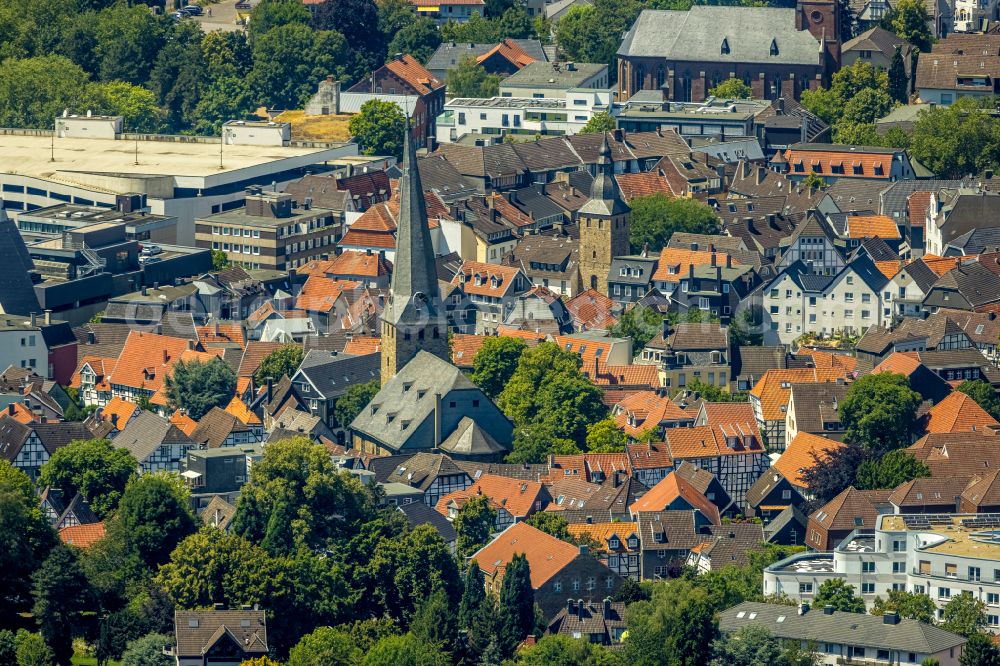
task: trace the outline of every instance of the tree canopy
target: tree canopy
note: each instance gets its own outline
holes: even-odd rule
[[[846,431],[845,438],[866,448],[878,451],[886,451],[910,444],[910,429],[916,418],[916,411],[922,401],[920,395],[911,389],[905,376],[893,373],[881,373],[863,376],[852,383],[839,407],[839,415]]]
[[[286,344],[276,349],[265,357],[258,368],[254,373],[254,379],[257,385],[264,385],[269,377],[275,382],[285,376],[292,377],[301,364],[304,357],[304,351],[301,345],[294,344]]]
[[[471,56],[464,56],[455,67],[449,70],[446,75],[447,90],[455,97],[487,98],[497,95],[501,79],[499,75],[489,73]]]
[[[169,403],[173,409],[184,409],[190,418],[198,420],[214,407],[223,407],[229,403],[235,394],[236,386],[236,375],[232,368],[221,358],[216,357],[207,362],[192,361],[186,362],[182,360],[177,362],[165,380],[165,387]]]
[[[982,601],[966,590],[953,596],[943,608],[941,618],[941,627],[946,630],[964,636],[968,638],[982,631],[986,625],[986,604]]]
[[[485,338],[473,361],[473,368],[470,378],[488,396],[492,399],[496,399],[505,387],[517,368],[521,356],[528,347],[522,339],[502,336]]]
[[[813,606],[818,609],[822,609],[831,605],[835,611],[865,613],[865,605],[864,600],[855,595],[855,588],[840,578],[832,578],[823,582],[819,587],[813,600]]]
[[[636,197],[631,201],[630,243],[632,251],[637,253],[648,247],[649,252],[657,253],[664,248],[672,235],[676,232],[711,234],[719,233],[720,221],[718,216],[710,206],[695,199],[685,198],[671,198],[664,194],[658,193],[653,195]]]
[[[602,133],[614,131],[616,128],[616,120],[610,113],[602,111],[595,113],[578,133],[581,134]]]
[[[367,155],[383,155],[394,156],[398,159],[402,159],[406,118],[401,110],[393,102],[371,99],[362,105],[359,113],[351,117],[348,129]]]
[[[748,99],[752,98],[752,91],[750,87],[740,79],[734,78],[730,78],[710,89],[709,94],[720,99]]]
[[[57,449],[42,467],[39,474],[39,482],[42,487],[58,488],[71,498],[79,491],[89,505],[100,518],[105,518],[115,509],[127,484],[135,475],[138,464],[134,457],[126,449],[114,447],[108,439],[74,440],[66,446]]]
[[[469,557],[487,543],[493,531],[497,515],[497,511],[490,506],[491,501],[486,495],[478,495],[467,500],[460,508],[453,522],[457,537],[456,542],[457,553],[461,557]]]
[[[334,408],[334,415],[341,427],[348,427],[353,420],[378,393],[380,389],[380,382],[374,379],[363,384],[352,385],[337,401]]]
[[[995,419],[1000,418],[1000,398],[997,393],[990,384],[982,380],[966,380],[959,385],[956,390],[966,394]]]

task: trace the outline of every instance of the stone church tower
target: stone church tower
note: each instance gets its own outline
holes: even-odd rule
[[[622,198],[614,173],[614,168],[607,136],[605,133],[598,160],[596,177],[593,182],[589,200],[578,210],[578,223],[580,227],[580,277],[583,290],[592,288],[604,295],[608,295],[608,277],[613,257],[630,254],[629,233],[630,207]]]
[[[415,149],[407,130],[404,149],[405,164],[400,182],[400,210],[397,222],[397,244],[389,297],[382,314],[381,343],[381,382],[383,386],[421,350],[429,352],[450,363],[447,335],[448,330],[445,306],[441,299],[422,185],[416,162]]]

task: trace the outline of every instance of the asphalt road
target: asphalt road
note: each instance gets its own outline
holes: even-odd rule
[[[235,8],[236,0],[223,0],[222,2],[204,5],[204,13],[200,16],[184,20],[193,20],[199,22],[205,32],[216,31],[214,30],[233,31],[243,30],[242,26],[236,23],[237,17],[237,13]],[[210,10],[212,15],[208,16]]]

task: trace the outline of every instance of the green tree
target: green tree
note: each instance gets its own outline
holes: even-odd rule
[[[801,105],[817,116],[829,125],[834,125],[840,117],[843,102],[835,92],[826,88],[818,88],[814,90],[804,90],[801,94]]]
[[[505,460],[510,463],[543,463],[549,455],[575,455],[583,453],[583,449],[572,439],[567,438],[559,425],[543,420],[527,425],[524,429],[515,432],[512,451]]]
[[[161,474],[151,473],[131,480],[126,487],[119,504],[115,518],[120,527],[126,553],[153,568],[167,561],[171,553],[181,540],[195,531],[195,520],[190,508],[186,489],[180,480],[165,473]]]
[[[857,469],[855,485],[859,490],[882,489],[890,489],[908,481],[918,478],[926,478],[931,476],[929,468],[903,448],[887,452],[880,457],[867,459]]]
[[[1000,666],[1000,649],[992,641],[989,634],[977,633],[970,636],[963,647],[959,662],[960,666]]]
[[[529,564],[524,554],[514,554],[510,562],[506,565],[499,595],[497,613],[498,637],[502,653],[508,656],[512,655],[515,649],[534,627],[534,592],[531,584]]]
[[[457,616],[451,606],[447,595],[443,589],[437,588],[418,606],[410,623],[410,630],[416,638],[425,643],[437,646],[449,655],[458,655],[460,647]]]
[[[696,380],[687,384],[683,389],[695,393],[699,393],[702,399],[711,402],[747,402],[747,397],[745,393],[731,393],[717,386],[706,384],[700,381]]]
[[[366,76],[384,62],[386,47],[383,34],[377,28],[380,16],[374,0],[325,0],[316,7],[312,17],[312,27],[321,30],[335,30],[343,36],[350,48],[348,69],[353,81]]]
[[[145,83],[159,53],[166,43],[170,29],[170,18],[152,15],[146,6],[117,3],[98,13],[95,29],[96,42],[94,50],[99,76],[102,81],[118,80],[137,85]]]
[[[730,78],[710,89],[709,94],[720,99],[752,99],[752,91],[750,87],[740,79],[734,78]]]
[[[9,630],[5,629],[0,631],[0,663],[9,664],[16,664],[16,647],[15,634]]]
[[[165,387],[168,400],[172,409],[184,409],[192,419],[199,420],[214,407],[223,407],[231,401],[236,389],[236,376],[231,367],[221,358],[216,357],[207,362],[191,361],[192,362],[179,361],[174,365],[172,371],[165,379]]]
[[[971,397],[978,405],[995,418],[1000,417],[1000,398],[990,384],[982,380],[966,380],[957,387],[957,390]]]
[[[941,627],[946,630],[968,638],[982,631],[986,625],[986,606],[984,602],[976,598],[969,591],[964,591],[951,598],[942,610]]]
[[[453,522],[457,537],[456,546],[459,557],[466,557],[470,556],[481,548],[488,542],[496,521],[497,513],[490,505],[490,499],[483,495],[470,498],[460,509]]]
[[[279,347],[265,357],[254,375],[254,381],[259,385],[264,385],[267,379],[271,378],[276,381],[285,376],[291,377],[300,366],[304,357],[304,352],[302,346],[295,344],[287,344]]]
[[[668,666],[700,666],[709,662],[711,656],[712,642],[717,632],[717,624],[714,618],[713,598],[706,589],[686,580],[677,580],[655,586],[649,601],[637,601],[626,609],[626,625],[630,636],[625,643],[624,656],[626,663],[641,666],[663,665]]]
[[[372,380],[368,383],[352,385],[337,401],[334,408],[334,414],[337,421],[342,427],[347,427],[373,398],[377,395],[380,389],[379,380]]]
[[[365,656],[361,662],[361,666],[447,666],[451,663],[449,657],[437,646],[421,640],[411,633],[400,636],[391,636],[381,639]]]
[[[579,134],[604,133],[616,130],[616,120],[610,113],[602,111],[594,114],[579,132]]]
[[[588,428],[586,443],[587,451],[593,453],[617,453],[624,452],[627,438],[624,432],[613,419],[609,418],[591,424]]]
[[[478,12],[474,12],[466,22],[460,23],[449,21],[441,26],[441,35],[444,41],[448,41],[472,43],[497,43],[501,38],[498,21],[487,19],[481,16]]]
[[[823,190],[827,188],[827,183],[823,177],[813,171],[801,180],[802,187],[812,190]]]
[[[409,54],[421,62],[425,64],[441,43],[440,33],[435,23],[427,17],[416,17],[396,33],[389,45],[390,54],[398,53]]]
[[[522,39],[531,37],[534,31],[532,20],[523,7],[517,6],[505,11],[498,21],[498,31],[506,38]]]
[[[909,98],[909,82],[901,50],[898,46],[894,52],[888,72],[889,95],[894,101],[900,104],[906,104]]]
[[[193,113],[195,119],[194,130],[198,135],[220,136],[223,123],[232,120],[246,119],[251,115],[256,107],[249,84],[245,79],[234,76],[217,78],[202,89]],[[216,267],[216,253],[226,256],[223,251],[213,251],[213,270],[220,270],[229,264]]]
[[[173,644],[173,638],[167,635],[154,633],[145,636],[129,643],[122,657],[121,666],[170,666],[174,663],[173,659],[163,653],[164,647]]]
[[[572,540],[569,534],[567,520],[557,512],[547,511],[540,511],[531,515],[525,522],[533,527],[561,540],[568,541]]]
[[[450,95],[457,98],[483,98],[497,95],[501,79],[499,75],[489,73],[471,56],[464,56],[455,67],[447,71],[446,78],[447,89]]]
[[[47,55],[41,57],[22,59],[8,59],[0,63],[0,125],[5,127],[28,128],[51,128],[55,117],[68,108],[77,109],[85,95],[87,75],[81,68],[62,56]]]
[[[79,625],[81,613],[89,608],[90,589],[74,553],[70,548],[60,545],[52,550],[41,566],[32,576],[34,602],[33,613],[46,643],[53,651],[56,663],[68,665],[73,654],[73,628]]]
[[[417,14],[413,5],[405,0],[378,0],[377,5],[379,29],[386,41],[391,43],[398,32],[417,19]],[[390,55],[393,53],[390,48]]]
[[[631,203],[630,245],[633,252],[641,252],[645,246],[651,252],[657,253],[666,246],[674,232],[683,232],[713,234],[720,232],[720,219],[711,207],[695,199],[683,198],[672,198],[660,193],[634,198]]]
[[[633,342],[633,349],[637,351],[645,347],[647,343],[663,330],[663,316],[654,309],[640,304],[637,304],[624,312],[610,330],[611,336],[631,338]]]
[[[231,529],[234,534],[242,535],[255,543],[260,543],[273,554],[287,554],[302,545],[315,549],[324,547],[335,540],[353,535],[361,523],[370,518],[374,510],[372,497],[355,477],[338,469],[323,446],[314,444],[305,437],[269,443],[261,460],[254,464],[249,482],[243,486]]]
[[[931,20],[926,7],[920,0],[899,0],[893,8],[892,28],[896,35],[910,43],[922,52],[926,53],[930,51],[935,40],[930,29]]]
[[[473,361],[473,369],[469,377],[488,396],[492,399],[496,399],[500,394],[516,370],[520,359],[527,347],[524,341],[518,338],[498,336],[485,338]]]
[[[609,650],[597,644],[560,634],[543,636],[536,644],[520,652],[516,663],[520,666],[615,666],[620,663],[618,656]]]
[[[359,112],[349,120],[349,131],[367,155],[385,155],[402,158],[404,138],[408,121],[398,106],[391,102],[372,99],[362,105]]]
[[[49,522],[40,509],[31,480],[28,476],[5,460],[0,460],[0,607],[8,612],[0,613],[0,627],[13,628],[14,614],[29,611],[31,607],[31,575],[41,564],[57,540]]]
[[[715,640],[712,647],[713,658],[710,666],[728,666],[736,664],[743,666],[770,666],[780,663],[782,655],[781,646],[765,627],[757,625],[748,625],[733,633]]]
[[[852,124],[870,124],[887,115],[894,105],[893,101],[886,90],[870,88],[861,89],[854,97],[846,101],[840,122]]]
[[[249,34],[252,41],[278,27],[289,25],[300,25],[307,26],[310,22],[310,14],[308,10],[300,1],[292,0],[263,0],[254,8],[249,25]]]
[[[842,120],[833,127],[835,139],[838,143],[869,146],[874,145],[882,145],[885,141],[878,132],[875,123],[853,123]],[[814,180],[813,186],[822,189],[826,187],[825,181],[817,176]]]
[[[149,89],[121,81],[111,81],[91,84],[85,90],[87,108],[99,114],[122,116],[125,130],[129,132],[160,133],[166,129],[166,118],[157,103],[156,97]]]
[[[921,396],[911,389],[905,376],[892,373],[881,373],[862,377],[853,382],[839,408],[839,416],[846,430],[845,439],[872,450],[886,451],[909,445],[909,428],[914,423],[917,409],[921,401]]]
[[[505,14],[509,10],[517,6],[516,0],[486,0],[485,5],[485,16],[488,18],[498,18]]]
[[[213,250],[211,254],[212,258],[212,267],[214,271],[220,271],[228,268],[231,264],[227,254],[221,250]]]
[[[472,560],[468,563],[457,618],[460,631],[465,640],[465,652],[470,661],[474,661],[484,652],[491,641],[495,639],[495,619],[493,599],[486,596],[483,574],[476,561]]]
[[[53,652],[46,643],[44,638],[39,633],[30,633],[21,628],[15,637],[16,647],[16,662],[18,666],[52,666],[56,663]]]
[[[350,633],[330,627],[320,627],[305,635],[290,651],[287,666],[355,666],[360,662],[362,655],[360,650]]]
[[[127,449],[115,448],[110,441],[102,439],[72,441],[66,446],[56,450],[40,470],[39,482],[42,487],[58,488],[71,497],[79,492],[99,517],[105,518],[115,509],[127,484],[135,475],[138,463]]]
[[[253,40],[253,68],[250,74],[250,83],[256,99],[271,108],[285,109],[302,107],[314,93],[318,81],[329,75],[345,78],[344,64],[348,62],[350,48],[343,35],[335,31],[315,31],[300,23],[291,23],[274,28]]]
[[[909,592],[902,590],[890,590],[884,600],[880,595],[875,598],[870,614],[880,616],[892,612],[898,613],[900,617],[916,620],[929,624],[933,624],[936,607],[933,601],[928,595]]]
[[[515,371],[498,398],[497,404],[514,423],[516,436],[515,449],[510,460],[521,462],[536,461],[539,454],[544,458],[544,441],[548,438],[553,448],[572,442],[579,446],[585,442],[588,425],[605,417],[607,413],[599,391],[580,371],[581,360],[575,353],[561,349],[554,343],[546,342],[524,352]]]
[[[829,604],[836,611],[859,613],[865,613],[865,604],[863,600],[855,595],[855,588],[840,578],[833,578],[823,582],[819,587],[813,601],[813,606],[818,609],[822,609]]]
[[[923,110],[919,113],[910,136],[910,155],[942,178],[958,178],[1000,165],[1000,121],[993,119],[985,109],[986,102],[963,96],[950,106],[941,106]]]

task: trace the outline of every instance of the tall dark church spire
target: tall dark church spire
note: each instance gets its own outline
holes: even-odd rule
[[[447,322],[444,304],[441,300],[423,189],[417,163],[415,148],[410,138],[410,128],[407,124],[404,146],[404,165],[400,185],[400,207],[397,222],[396,251],[393,267],[390,295],[382,314],[382,384],[386,382],[422,349],[450,361],[447,342]]]

